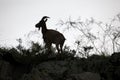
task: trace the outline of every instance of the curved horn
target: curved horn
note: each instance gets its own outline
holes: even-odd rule
[[[40,20],[43,20],[47,18],[51,18],[47,16],[45,16]]]

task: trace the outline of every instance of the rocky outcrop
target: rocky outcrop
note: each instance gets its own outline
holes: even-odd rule
[[[92,56],[86,59],[87,58],[81,58],[67,57],[63,55],[59,57],[56,57],[56,55],[52,56],[53,55],[47,56],[49,55],[31,56],[21,56],[13,57],[11,54],[7,55],[9,54],[2,56],[4,55],[0,55],[0,80],[115,80],[120,79],[120,75],[119,56],[120,54],[116,53],[111,56],[112,57],[98,56]]]

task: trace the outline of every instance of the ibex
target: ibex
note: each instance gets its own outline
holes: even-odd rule
[[[51,50],[51,45],[54,44],[55,44],[58,52],[59,54],[61,52],[62,54],[62,48],[65,41],[65,38],[63,34],[55,30],[49,29],[47,29],[46,24],[46,22],[49,17],[47,16],[45,16],[39,21],[40,22],[36,24],[35,27],[38,28],[39,31],[41,26],[42,30],[41,31],[43,35],[43,39],[45,43],[45,47],[47,47],[50,52]]]

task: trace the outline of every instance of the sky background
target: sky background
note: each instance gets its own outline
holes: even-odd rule
[[[66,44],[71,45],[70,43],[74,43],[75,42],[71,40],[76,36],[74,35],[70,35],[75,32],[74,31],[70,31],[70,33],[64,33],[61,29],[59,25],[56,25],[61,19],[64,20],[68,19],[70,16],[74,19],[75,19],[79,18],[77,17],[88,18],[92,17],[100,21],[106,22],[111,18],[113,18],[116,14],[120,13],[120,0],[0,0],[0,45],[7,46],[5,45],[12,46],[16,45],[17,42],[16,39],[25,37],[28,33],[36,30],[35,28],[35,24],[44,16],[46,15],[50,17],[50,18],[47,23],[48,28],[56,29],[65,35],[66,39]],[[42,38],[41,31],[39,37],[40,43],[41,43]],[[34,40],[35,38],[38,39],[35,36],[31,36]]]

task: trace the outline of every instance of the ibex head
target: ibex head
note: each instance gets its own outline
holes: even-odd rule
[[[45,16],[38,22],[40,23],[38,23],[34,26],[40,30],[40,27],[44,27],[45,26],[46,28],[46,24],[47,18],[51,18],[47,16]]]

